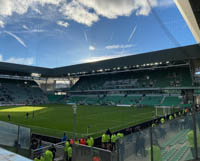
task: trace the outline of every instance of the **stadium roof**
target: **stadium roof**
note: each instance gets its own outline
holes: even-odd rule
[[[175,0],[177,7],[185,20],[193,35],[197,42],[198,43],[200,43],[200,1],[198,0]]]
[[[170,49],[146,53],[118,58],[112,59],[96,62],[80,64],[56,68],[47,68],[31,66],[15,64],[10,63],[0,62],[0,74],[22,75],[29,75],[33,73],[37,73],[44,77],[58,77],[67,76],[70,72],[70,74],[74,73],[89,72],[108,69],[111,69],[119,67],[127,67],[155,63],[164,62],[171,61],[169,62],[182,61],[196,59],[200,59],[200,44],[188,46]]]
[[[45,76],[49,76],[51,75],[50,72],[51,74],[51,69],[40,67],[31,66],[25,65],[16,64],[3,62],[0,62],[0,73],[3,74],[20,75],[24,76],[25,75],[29,75],[33,73],[38,73]]]
[[[98,70],[112,69],[118,67],[122,67],[126,66],[126,67],[139,65],[148,64],[159,62],[176,61],[181,61],[193,59],[199,59],[200,57],[200,45],[196,44],[198,45],[193,45],[189,46],[176,48],[158,51],[151,52],[147,53],[129,56],[106,60],[97,62],[80,64],[79,65],[75,65],[63,67],[52,69],[54,70],[54,74],[58,76],[60,75],[64,75],[68,73],[89,72],[93,70],[97,71]]]

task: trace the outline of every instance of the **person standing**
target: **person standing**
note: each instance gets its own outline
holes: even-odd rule
[[[53,154],[50,149],[48,150],[46,150],[44,154],[44,161],[53,161]]]
[[[90,147],[92,147],[94,145],[94,141],[93,137],[88,137],[87,141],[87,145]]]
[[[161,151],[159,147],[160,146],[154,145],[153,146],[153,160],[156,161],[161,161],[162,160]],[[151,148],[149,148],[148,151],[148,156],[151,160]]]
[[[26,119],[28,119],[29,115],[28,111],[26,114]]]
[[[56,149],[53,143],[51,148],[52,149],[50,149],[53,155],[53,161],[55,159],[56,153]]]
[[[105,149],[106,149],[106,134],[103,134],[101,140],[102,144],[102,148]]]
[[[12,120],[11,119],[11,115],[9,113],[8,115],[8,121]]]
[[[109,150],[110,150],[111,141],[110,138],[111,140],[110,134],[106,134],[106,149]]]
[[[111,139],[111,143],[113,152],[115,149],[116,151],[116,147],[117,135],[116,134],[112,134]]]
[[[67,141],[67,137],[65,131],[64,134],[61,140],[61,142],[63,142]]]
[[[70,145],[67,150],[68,154],[68,161],[72,161],[72,149],[71,145]]]
[[[190,130],[187,134],[186,138],[189,144],[189,146],[191,150],[193,157],[195,158],[194,142],[194,134],[193,130]],[[198,154],[200,151],[200,135],[198,132],[197,134],[197,142]],[[199,157],[200,155],[200,154],[198,155]]]
[[[86,139],[85,138],[81,138],[80,141],[81,146],[82,145],[86,145]]]
[[[31,141],[31,148],[34,150],[38,148],[38,141],[34,135]]]
[[[91,136],[90,135],[91,146],[94,146],[94,138]]]
[[[65,150],[64,148],[65,154],[64,153],[65,157],[64,157],[67,161],[68,159],[68,148],[70,145],[69,141],[67,140],[65,144]]]

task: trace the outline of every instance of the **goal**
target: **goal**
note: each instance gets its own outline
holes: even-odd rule
[[[173,109],[173,107],[171,106],[158,106],[154,107],[156,108],[155,114],[157,115],[155,116],[165,116],[172,113]]]

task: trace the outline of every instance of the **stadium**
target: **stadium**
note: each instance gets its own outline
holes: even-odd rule
[[[200,45],[200,26],[199,15],[200,3],[196,0],[176,0],[175,3],[194,38],[197,43],[183,46],[178,46],[166,49],[120,56],[110,59],[87,62],[58,67],[41,67],[36,65],[18,64],[1,60],[0,66],[0,160],[25,161],[33,160],[38,161],[131,161],[175,161],[198,160],[200,157],[200,132],[200,106]],[[148,0],[152,13],[172,42],[177,42],[162,22]],[[15,38],[20,44],[26,48],[26,44],[12,33],[7,31],[0,30],[0,33],[5,33]],[[112,48],[128,48],[131,46],[119,46],[107,46],[107,49]],[[128,41],[131,40],[136,29],[135,27]],[[85,38],[88,42],[88,37],[84,31]],[[1,30],[1,10],[0,12],[0,28]],[[90,46],[90,52],[96,49]],[[25,26],[26,30],[31,30]]]

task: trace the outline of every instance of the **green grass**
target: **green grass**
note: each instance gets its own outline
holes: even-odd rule
[[[73,133],[73,115],[72,106],[66,105],[53,104],[53,105],[28,106],[16,107],[0,107],[0,120],[8,121],[8,114],[12,115],[11,116],[11,123],[13,123],[31,128],[32,132],[47,135],[59,137],[63,136],[65,130],[69,137],[71,137]],[[109,127],[111,131],[115,131],[129,126],[141,123],[148,120],[152,120],[152,114],[155,109],[151,107],[136,108],[107,106],[78,106],[77,115],[77,136],[80,137],[90,135],[97,136],[102,134]],[[29,118],[27,119],[25,118],[26,112],[29,112]],[[34,109],[34,118],[32,118],[32,112]],[[88,125],[90,127],[87,134],[87,129]]]

